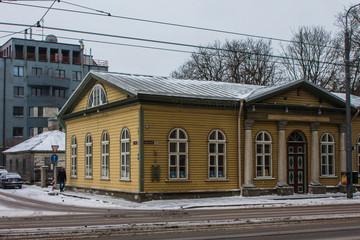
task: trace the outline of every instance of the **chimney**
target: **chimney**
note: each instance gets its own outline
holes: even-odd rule
[[[59,130],[59,124],[57,119],[55,118],[48,118],[48,131]]]

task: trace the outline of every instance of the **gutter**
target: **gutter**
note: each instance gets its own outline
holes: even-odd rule
[[[242,176],[241,159],[242,161],[241,154],[241,115],[242,113],[244,100],[242,98],[240,101],[240,106],[238,116],[238,163],[239,175],[238,173],[239,180],[238,178],[239,185],[240,195],[242,195]]]

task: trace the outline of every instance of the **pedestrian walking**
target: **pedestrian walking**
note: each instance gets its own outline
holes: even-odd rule
[[[60,189],[60,193],[61,191],[62,193],[65,186],[66,179],[66,175],[65,168],[61,168],[61,169],[58,174],[57,178],[59,185]]]

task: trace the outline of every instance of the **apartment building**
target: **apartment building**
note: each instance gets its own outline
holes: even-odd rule
[[[93,60],[93,56],[84,54],[84,48],[83,44],[73,44],[59,43],[54,35],[48,35],[44,41],[28,39],[11,38],[5,44],[0,47],[0,140],[0,165],[3,165],[3,151],[27,139],[43,132],[47,130],[48,123],[47,122],[48,118],[55,117],[59,110],[64,104],[86,74],[91,70],[108,71],[108,61]]]

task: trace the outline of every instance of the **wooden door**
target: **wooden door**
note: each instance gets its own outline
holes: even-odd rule
[[[306,188],[306,146],[305,139],[302,133],[298,132],[295,132],[290,135],[288,142],[287,149],[288,183],[289,185],[294,187],[294,192],[302,194],[302,193],[306,193],[307,189]]]

